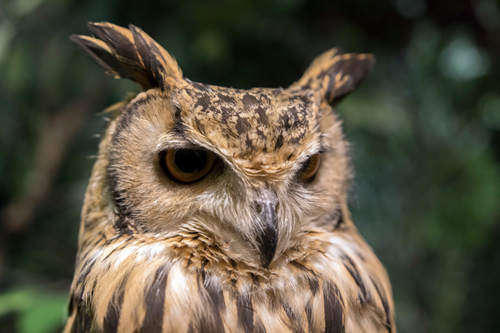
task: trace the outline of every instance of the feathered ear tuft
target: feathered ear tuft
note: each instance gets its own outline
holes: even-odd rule
[[[142,30],[132,25],[128,29],[106,22],[101,23],[89,23],[89,29],[96,37],[80,35],[72,35],[70,39],[83,48],[99,64],[110,74],[119,77],[130,79],[140,84],[145,89],[156,87],[164,88],[168,86],[169,78],[176,80],[182,80],[182,72],[174,58],[154,40]]]
[[[341,53],[339,49],[332,49],[322,54],[315,59],[304,73],[300,80],[291,85],[290,89],[310,89],[318,91],[325,100],[331,105],[335,104],[357,87],[371,70],[375,63],[374,55],[368,54]]]

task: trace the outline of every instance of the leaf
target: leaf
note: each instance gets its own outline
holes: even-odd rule
[[[19,313],[17,325],[19,333],[47,333],[52,332],[60,328],[63,324],[66,315],[65,310],[66,310],[67,298],[65,294],[59,293],[51,293],[29,288],[22,288],[12,290],[0,295],[0,317],[8,313],[15,312]]]

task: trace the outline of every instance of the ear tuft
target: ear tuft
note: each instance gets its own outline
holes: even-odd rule
[[[140,84],[145,89],[156,87],[164,88],[167,84],[169,77],[178,80],[182,80],[182,72],[173,57],[148,35],[140,29],[131,25],[129,30],[125,28],[106,22],[100,23],[89,23],[89,30],[97,37],[92,37],[80,35],[73,35],[69,38],[80,46],[99,64],[109,73],[117,77],[127,78]]]
[[[334,48],[322,54],[315,59],[305,72],[301,79],[293,84],[290,88],[295,89],[310,89],[318,91],[327,102],[331,105],[335,104],[357,87],[371,70],[375,63],[375,59],[373,55],[367,54],[342,53],[339,49]]]

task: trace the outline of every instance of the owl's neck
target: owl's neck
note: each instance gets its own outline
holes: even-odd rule
[[[240,253],[236,254],[230,253],[231,249],[227,244],[221,243],[207,233],[191,232],[184,231],[175,236],[162,239],[150,234],[128,234],[116,235],[111,238],[102,237],[97,243],[86,242],[88,246],[81,249],[77,270],[88,280],[83,285],[77,285],[78,281],[74,281],[73,289],[82,295],[90,292],[87,287],[93,285],[105,272],[114,271],[121,277],[114,275],[114,281],[125,281],[139,274],[146,276],[143,270],[151,270],[155,267],[170,266],[174,264],[195,275],[204,272],[218,276],[223,284],[231,285],[237,289],[244,289],[259,285],[265,285],[284,267],[294,263],[308,262],[310,258],[318,256],[327,251],[329,244],[324,235],[312,232],[302,235],[303,241],[287,249],[283,255],[277,258],[267,267],[263,267],[257,259],[246,258]],[[86,275],[87,270],[90,274]]]

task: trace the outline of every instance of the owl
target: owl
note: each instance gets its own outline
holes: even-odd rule
[[[352,223],[347,203],[347,192],[352,175],[348,145],[342,132],[341,122],[332,107],[358,86],[374,64],[373,55],[345,53],[333,48],[316,58],[298,81],[286,88],[255,88],[246,90],[216,86],[192,81],[184,76],[175,59],[146,33],[132,25],[126,28],[107,23],[90,23],[91,36],[76,35],[71,38],[111,75],[136,81],[143,89],[135,97],[119,104],[102,138],[83,204],[75,272],[70,292],[69,313],[64,332],[395,332],[391,286],[384,268]]]

